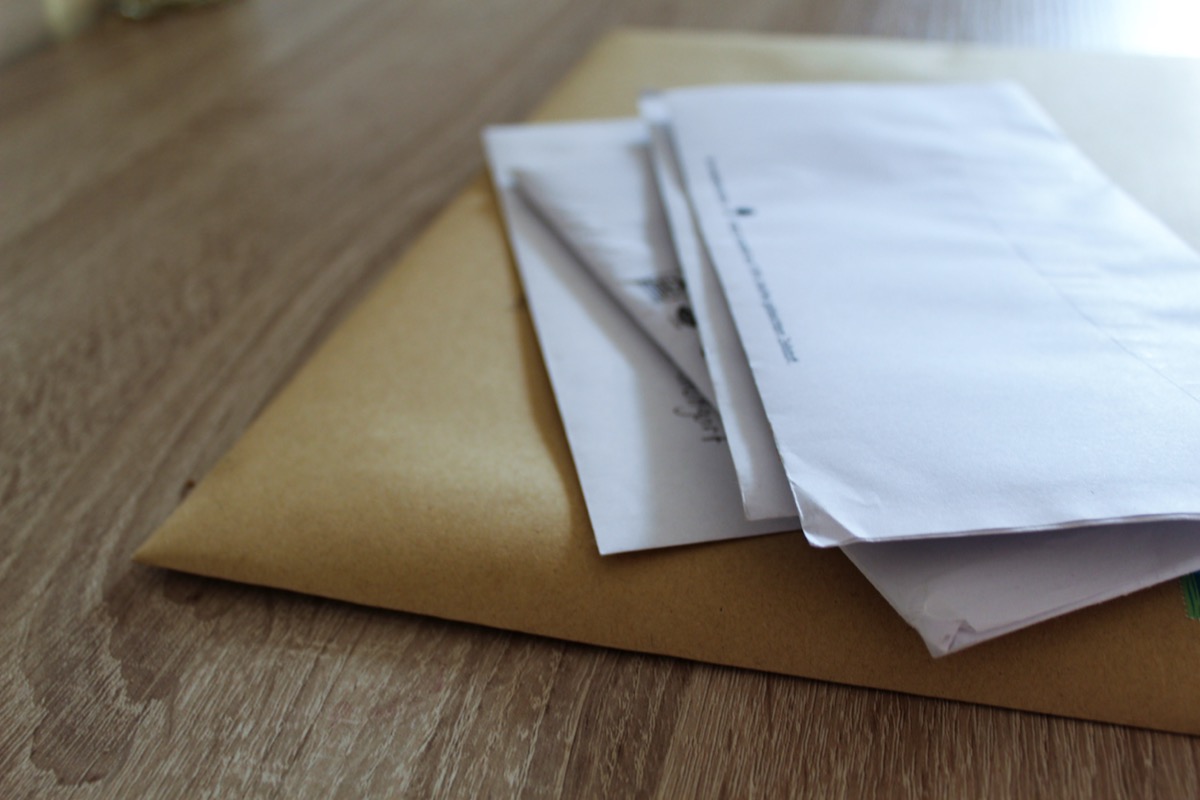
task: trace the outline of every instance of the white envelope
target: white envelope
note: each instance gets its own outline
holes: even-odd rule
[[[717,87],[675,90],[662,95],[699,227],[723,286],[810,541],[818,545],[1047,530],[1097,524],[1198,518],[1200,500],[1200,259],[1093,167],[1017,87],[1002,85],[842,85]]]
[[[518,191],[558,233],[566,245],[702,393],[718,407],[731,452],[747,520],[796,518],[797,512],[746,363],[710,264],[699,262],[704,257],[690,220],[685,227],[674,223],[679,214],[690,217],[685,195],[664,206],[651,164],[649,132],[641,120],[621,120],[568,127],[533,169],[514,171]],[[761,426],[748,427],[741,419],[743,407],[762,418]],[[669,299],[654,288],[671,287]],[[704,304],[696,321],[691,307]],[[684,312],[693,325],[681,324]]]
[[[541,155],[537,171],[514,170],[518,193],[559,233],[573,255],[595,276],[710,403],[715,398],[679,266],[674,254],[649,162],[645,128],[638,119],[603,124],[607,146],[593,148],[584,143],[571,150],[562,140]],[[583,170],[590,178],[585,192],[580,190],[576,177]]]
[[[909,624],[917,629],[933,656],[943,655],[1031,625],[1200,570],[1200,525],[1194,522],[1164,522],[1077,528],[1006,536],[980,536],[848,545],[841,549]]]
[[[721,414],[743,501],[743,509],[748,519],[797,517],[797,508],[740,340],[714,268],[698,237],[677,159],[671,144],[666,111],[656,96],[644,96],[639,107],[649,131],[653,168],[681,270],[684,274],[706,358],[717,409]]]
[[[847,546],[844,552],[924,640],[933,655],[941,655],[1053,617],[1200,569],[1200,526],[1193,523],[1162,523],[1155,525],[1112,526],[1006,537],[975,537]],[[645,206],[641,180],[627,174],[620,182],[630,194],[614,191],[613,170],[650,170],[643,158],[621,159],[636,137],[629,121],[519,127],[504,132],[518,141],[539,142],[563,158],[525,158],[522,178],[550,185],[577,187],[570,207],[588,206],[593,217],[590,230],[607,229],[624,241],[632,230],[644,229],[655,248],[665,246],[668,238],[649,228],[665,224],[661,215],[648,208],[640,218],[631,211]],[[717,503],[730,501],[720,482],[730,480],[719,451],[711,448],[692,453],[660,454],[666,460],[694,469],[695,483],[681,487],[662,472],[650,475],[649,497],[673,493],[705,518],[722,513]],[[538,323],[542,336],[563,343],[590,342],[596,334],[571,302],[546,296],[542,300],[559,304],[553,319]],[[528,285],[547,279],[539,270],[552,265],[539,263],[519,223],[520,201],[504,200],[515,247]],[[768,430],[765,416],[758,404],[741,417],[762,431]],[[609,419],[613,430],[646,430],[631,413],[628,420]],[[703,332],[707,304],[698,303],[694,283],[688,286]],[[645,368],[671,371],[664,359],[647,359]],[[562,252],[556,266],[568,268],[560,277],[569,279],[574,268]],[[654,538],[644,518],[632,517],[647,540]],[[491,147],[493,164],[501,163],[509,149]],[[600,294],[581,282],[582,295],[599,303]],[[565,406],[578,398],[559,397],[564,419],[572,413]],[[607,516],[588,499],[593,519]],[[566,363],[577,368],[588,350],[580,350],[580,357]],[[633,516],[637,510],[625,504],[622,511]],[[707,537],[713,530],[698,527],[697,532]],[[635,454],[648,445],[642,443],[630,448]],[[574,387],[587,376],[570,377]],[[621,503],[621,499],[609,493],[606,500]],[[714,348],[706,345],[711,366]],[[746,369],[744,382],[754,391]],[[589,237],[590,246],[605,246]],[[531,298],[537,317],[540,304]],[[759,471],[769,475],[769,462]],[[584,399],[583,410],[595,406]],[[627,321],[626,333],[636,331]]]
[[[483,135],[494,183],[498,191],[510,239],[600,552],[607,554],[733,538],[794,529],[794,521],[748,521],[742,516],[733,470],[717,413],[688,381],[517,195],[514,172],[552,160],[562,148],[602,140],[613,131],[609,126],[581,130],[575,125],[491,127]],[[577,135],[564,139],[567,129]]]

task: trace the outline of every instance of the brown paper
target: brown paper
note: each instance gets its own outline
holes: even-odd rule
[[[608,558],[598,556],[553,400],[489,187],[482,179],[460,195],[136,556],[143,563],[362,603],[579,641],[847,683],[1190,733],[1200,728],[1200,623],[1187,619],[1176,582],[1027,629],[938,661],[838,551],[813,550],[796,534]],[[641,89],[712,81],[1012,79],[1024,83],[1088,154],[1195,246],[1200,240],[1200,64],[1183,60],[852,41],[626,32],[609,37],[570,75],[543,108],[541,119],[632,115]]]

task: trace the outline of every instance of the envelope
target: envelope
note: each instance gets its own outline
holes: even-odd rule
[[[839,551],[812,549],[799,535],[783,535],[610,558],[599,556],[490,188],[481,178],[456,199],[136,555],[143,563],[378,606],[577,641],[852,684],[1200,735],[1200,624],[1187,617],[1179,584],[1170,583],[1022,631],[937,661]],[[641,88],[719,81],[1008,79],[1023,84],[1091,158],[1192,245],[1200,243],[1200,182],[1200,64],[1182,60],[874,42],[631,31],[607,37],[566,79],[537,115],[544,120],[633,115]]]
[[[701,243],[669,127],[669,115],[658,94],[646,94],[639,103],[642,118],[648,126],[653,167],[672,240],[693,308],[712,384],[715,403],[721,416],[742,496],[745,515],[749,519],[796,517],[799,528],[798,511],[746,354],[708,251]]]
[[[1021,88],[1008,82],[924,84],[805,84],[691,88],[663,92],[696,217],[727,298],[810,542],[818,546],[1053,531],[1093,525],[1200,520],[1200,320],[1200,257],[1132,201],[1067,140]]]
[[[764,409],[719,406],[719,417],[697,404],[695,389],[682,382],[667,341],[650,342],[664,329],[641,324],[614,298],[623,294],[642,298],[645,263],[670,260],[671,243],[657,197],[645,191],[654,178],[646,160],[647,130],[637,119],[493,126],[484,132],[485,149],[515,258],[598,545],[603,554],[801,529],[796,517],[750,523],[740,515],[729,467],[736,464],[735,430],[724,421],[748,422],[772,439]],[[848,545],[842,551],[923,639],[933,655],[944,655],[1021,628],[1200,570],[1200,526],[1188,520],[1072,528],[1024,535],[994,535]],[[617,250],[631,256],[622,264],[634,280],[600,282],[582,261],[583,252],[604,256]],[[685,268],[690,306],[702,335],[714,298],[693,291],[705,278]],[[720,342],[704,351],[714,377],[727,354]],[[553,225],[586,206],[587,228]],[[784,473],[773,448],[755,470]],[[655,251],[655,259],[631,257],[644,247]],[[1112,295],[1129,307],[1127,285]],[[692,226],[690,210],[681,233],[683,242]],[[1145,328],[1161,333],[1171,325],[1147,323]],[[988,489],[1000,495],[1007,487],[1001,484]],[[747,373],[748,395],[756,391]]]
[[[683,277],[674,254],[644,141],[644,127],[636,120],[612,123],[620,132],[621,147],[609,149],[610,138],[589,141],[586,149],[559,144],[562,150],[554,148],[555,140],[549,139],[537,152],[539,169],[530,172],[520,171],[515,177],[517,191],[560,236],[574,256],[625,310],[652,341],[656,343],[707,402],[716,399],[696,327],[683,321],[691,313]],[[591,184],[587,193],[576,192],[582,168]],[[638,203],[612,203],[611,198],[632,196]],[[631,163],[644,167],[640,170],[630,170]]]
[[[671,256],[665,220],[646,216],[649,204],[637,196],[654,189],[648,164],[639,164],[634,147],[645,131],[635,119],[610,123],[488,127],[483,138],[512,249],[599,553],[606,555],[797,530],[796,519],[746,521],[720,419],[675,357],[695,355],[704,370],[695,331],[675,329],[666,313],[672,303],[643,303],[645,282],[659,283],[664,277],[683,288]],[[595,157],[601,188],[615,193],[616,204],[594,195],[567,211],[535,206],[527,199],[525,179],[545,178],[544,168],[570,156]],[[580,226],[567,233],[547,225],[553,213]],[[641,233],[656,228],[658,241],[650,247]],[[585,251],[595,260],[590,270],[580,258]],[[601,266],[606,261],[621,273],[618,278]],[[617,293],[637,298],[621,303]],[[611,257],[618,250],[628,258]]]

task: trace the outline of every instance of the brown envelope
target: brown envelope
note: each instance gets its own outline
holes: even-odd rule
[[[1200,622],[1189,620],[1176,582],[1058,619],[938,661],[838,551],[815,551],[797,534],[602,559],[597,553],[565,440],[489,187],[480,179],[452,204],[136,556],[141,563],[560,638],[926,695],[1200,734]],[[1200,64],[1190,61],[1072,53],[1025,52],[874,42],[628,32],[607,38],[565,81],[539,114],[542,119],[631,115],[642,88],[714,81],[1014,79],[1025,85],[1101,166],[1196,246],[1200,234]]]

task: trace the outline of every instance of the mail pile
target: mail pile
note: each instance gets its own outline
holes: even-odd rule
[[[702,86],[645,95],[639,119],[494,127],[483,134],[492,174],[600,552],[608,554],[799,530],[814,547],[839,547],[938,655],[1200,569],[1200,258],[1095,167],[1019,87],[1004,84]]]

